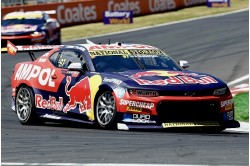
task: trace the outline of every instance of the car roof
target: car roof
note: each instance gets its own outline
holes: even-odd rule
[[[4,16],[3,20],[12,19],[24,19],[22,18],[29,19],[42,19],[43,17],[43,12],[41,11],[30,11],[28,12],[13,12],[9,13]]]

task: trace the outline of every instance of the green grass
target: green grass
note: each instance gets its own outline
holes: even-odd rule
[[[245,9],[248,8],[249,2],[248,0],[231,0],[231,7],[227,8],[209,8],[205,5],[203,6],[191,7],[182,9],[175,11],[149,15],[137,17],[134,18],[134,22],[133,24],[129,24],[105,25],[101,22],[99,23],[95,23],[79,25],[70,27],[62,28],[62,40],[63,42],[75,39],[85,38],[97,35],[120,31],[128,30],[148,26],[153,26],[159,24],[165,23],[182,20],[192,18],[223,13],[229,12],[241,9]]]
[[[239,94],[234,97],[235,109],[235,119],[239,121],[248,122],[249,120],[249,93],[242,93],[240,94]]]

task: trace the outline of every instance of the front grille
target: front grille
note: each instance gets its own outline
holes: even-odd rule
[[[159,119],[163,122],[186,122],[205,121],[216,121],[220,120],[220,110],[219,103],[215,101],[177,101],[163,101],[165,102],[160,102],[157,106],[157,112],[159,116]]]
[[[213,95],[213,91],[215,90],[186,90],[180,91],[172,90],[174,91],[168,90],[166,91],[159,91],[159,95],[162,96],[209,96]]]
[[[29,39],[10,39],[12,40],[8,40],[15,45],[31,45],[31,40]],[[3,39],[1,41],[1,47],[7,47],[7,40]]]

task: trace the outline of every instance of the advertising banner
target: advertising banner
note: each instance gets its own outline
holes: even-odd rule
[[[230,7],[230,0],[207,0],[207,6],[210,7]]]
[[[183,8],[191,6],[206,4],[206,0],[80,0],[76,1],[66,2],[29,5],[21,6],[1,7],[2,17],[8,13],[16,11],[34,11],[38,10],[43,11],[54,10],[56,13],[49,15],[53,18],[56,18],[62,27],[64,27],[94,22],[103,22],[103,13],[106,11],[133,11],[133,16],[137,16],[150,14],[164,12]]]
[[[103,23],[106,24],[126,24],[133,23],[133,12],[131,11],[107,11],[103,12]]]

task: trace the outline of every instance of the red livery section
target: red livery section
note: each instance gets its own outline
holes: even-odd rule
[[[42,90],[47,90],[51,91],[56,92],[63,78],[63,76],[60,72],[60,71],[56,69],[45,61],[47,60],[45,58],[43,63],[45,64],[39,66],[34,63],[23,63],[19,65],[16,66],[14,74],[12,77],[12,83],[15,85],[17,85],[21,83],[22,82],[24,82],[29,85],[31,81],[34,88],[38,88]],[[54,78],[53,80],[53,75],[56,76],[56,81]],[[41,58],[37,61],[42,61]],[[50,69],[49,65],[50,66],[52,67]],[[44,66],[48,66],[48,67],[44,67]]]

